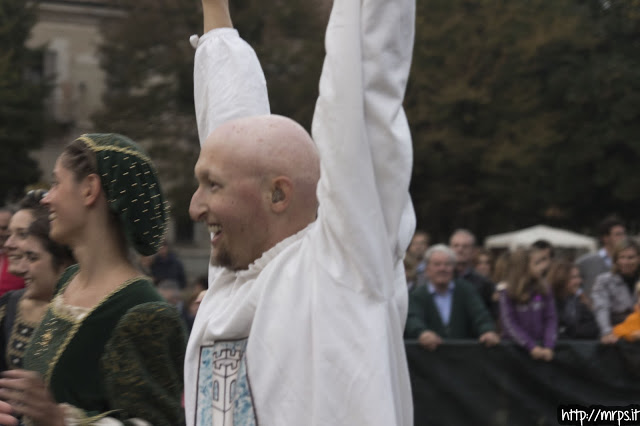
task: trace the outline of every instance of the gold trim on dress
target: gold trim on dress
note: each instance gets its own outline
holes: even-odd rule
[[[64,415],[65,424],[69,424],[76,425],[80,426],[91,425],[100,420],[107,417],[111,414],[121,410],[112,410],[90,417],[87,416],[85,411],[81,409],[70,404],[62,403],[58,405],[63,409]]]
[[[52,302],[50,307],[53,317],[47,326],[51,327],[42,334],[42,340],[38,343],[46,346],[48,342],[53,336],[52,329],[56,322],[56,317],[69,321],[73,324],[71,329],[67,335],[65,340],[58,349],[56,353],[49,363],[47,371],[44,378],[48,387],[54,369],[62,354],[79,329],[85,319],[89,317],[93,312],[101,306],[109,299],[132,283],[143,279],[143,276],[138,276],[125,281],[113,291],[107,295],[84,315],[80,318],[76,318],[68,313],[62,312],[62,310],[56,308],[56,303]],[[62,298],[64,291],[73,278],[78,274],[79,268],[64,284],[54,299]],[[46,342],[41,341],[46,339]]]
[[[131,149],[127,148],[120,147],[114,146],[102,146],[98,145],[91,139],[85,135],[80,136],[76,139],[83,141],[91,150],[95,152],[102,151],[112,151],[119,152],[125,154],[134,156],[149,164],[152,164],[152,162],[148,157],[141,153]]]
[[[111,410],[92,417],[87,417],[86,413],[81,409],[66,403],[62,403],[57,405],[63,410],[65,424],[69,424],[79,426],[89,426],[94,424],[98,421],[108,417],[109,415],[120,410]],[[22,418],[22,423],[26,426],[35,426],[32,419],[26,416]]]

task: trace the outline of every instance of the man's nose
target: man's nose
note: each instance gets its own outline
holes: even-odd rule
[[[201,199],[202,199],[201,192],[199,186],[194,193],[191,200],[190,204],[189,211],[190,216],[193,221],[200,221],[202,217],[205,212],[205,209]]]

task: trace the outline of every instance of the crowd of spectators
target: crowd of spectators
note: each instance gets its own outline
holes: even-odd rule
[[[201,300],[204,292],[208,287],[208,280],[206,276],[199,276],[192,282],[188,283],[184,265],[178,254],[171,247],[166,239],[161,245],[157,253],[151,256],[138,256],[137,267],[146,275],[151,277],[160,295],[169,303],[176,307],[184,321],[186,328],[190,332]]]
[[[409,292],[409,311],[404,338],[416,339],[427,349],[434,350],[446,339],[476,339],[488,346],[504,341],[512,342],[525,350],[535,359],[550,361],[557,339],[596,339],[605,344],[612,344],[623,338],[629,341],[640,341],[640,243],[627,235],[624,223],[618,217],[608,217],[599,226],[600,250],[574,259],[558,256],[552,244],[545,240],[538,240],[529,246],[499,253],[477,247],[475,236],[469,230],[459,229],[452,233],[448,245],[438,244],[428,247],[429,235],[418,230],[405,259]],[[424,272],[417,271],[418,264],[423,264]]]
[[[631,341],[640,340],[640,245],[636,240],[627,236],[624,224],[619,218],[611,217],[604,220],[599,226],[600,250],[575,259],[558,258],[552,245],[544,240],[537,241],[527,248],[497,253],[477,246],[474,234],[467,229],[458,229],[451,234],[448,245],[440,244],[429,246],[431,236],[423,230],[417,230],[404,258],[409,298],[409,312],[404,337],[417,339],[426,347],[433,350],[446,339],[477,339],[489,347],[503,340],[512,341],[526,349],[536,359],[551,360],[556,339],[597,339],[606,344],[614,343],[621,337]],[[192,284],[187,282],[184,265],[165,240],[158,254],[138,257],[140,271],[151,277],[161,295],[179,310],[189,331],[208,283],[207,276],[198,277]],[[37,203],[20,205],[17,210],[0,208],[0,294],[24,287],[24,281],[9,269],[9,258],[19,256],[16,243],[25,233]]]

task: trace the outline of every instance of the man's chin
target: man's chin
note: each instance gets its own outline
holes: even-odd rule
[[[230,256],[227,252],[219,252],[214,250],[211,254],[210,259],[210,265],[216,267],[221,267],[231,269],[233,264],[232,260]]]

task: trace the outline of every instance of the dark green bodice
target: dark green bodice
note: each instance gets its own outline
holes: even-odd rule
[[[164,302],[149,280],[140,278],[126,282],[85,315],[79,318],[60,307],[62,293],[77,271],[77,267],[71,267],[62,276],[58,292],[33,337],[25,355],[25,368],[39,372],[45,378],[57,402],[70,404],[85,411],[88,416],[109,416],[124,419],[137,417],[156,425],[184,424],[180,401],[182,390],[182,368],[186,338],[177,310]]]

